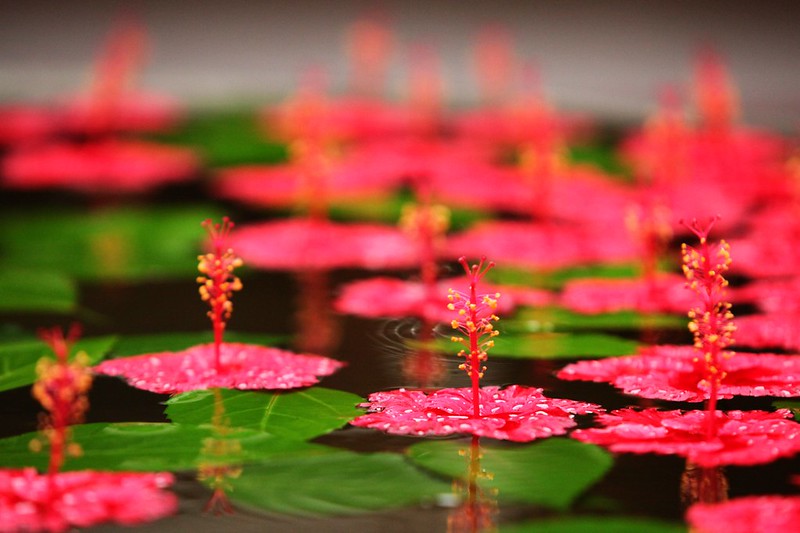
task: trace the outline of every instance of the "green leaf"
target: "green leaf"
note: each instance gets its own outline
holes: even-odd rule
[[[323,456],[272,460],[246,468],[238,479],[231,480],[232,490],[229,497],[236,502],[265,511],[285,514],[318,516],[327,515],[352,515],[431,502],[440,494],[449,493],[450,485],[425,474],[396,454],[383,453],[365,454],[341,451]]]
[[[258,392],[227,390],[220,390],[225,419],[231,426],[251,429],[288,439],[307,440],[330,432],[341,427],[363,412],[355,407],[364,400],[354,394],[320,387],[313,387],[305,390],[289,392]],[[215,410],[214,391],[194,391],[171,397],[167,402],[166,414],[173,422],[195,424],[210,420]]]
[[[348,202],[333,202],[330,208],[331,218],[341,220],[368,220],[394,224],[398,223],[404,206],[414,203],[414,199],[409,195],[400,193],[389,197],[372,199],[368,201]],[[486,214],[480,211],[462,208],[450,208],[450,230],[455,231],[469,227],[479,220],[486,219]]]
[[[682,524],[632,517],[613,517],[601,516],[595,517],[569,517],[537,521],[520,524],[504,525],[502,533],[583,533],[587,532],[598,533],[686,533],[686,526]]]
[[[495,346],[489,350],[489,357],[503,357],[525,359],[596,358],[635,354],[640,345],[637,341],[610,335],[598,333],[560,333],[556,332],[542,333],[510,333],[502,332],[495,340]],[[440,339],[434,342],[434,349],[446,353],[453,353],[457,345],[447,339]],[[410,346],[419,346],[419,342],[409,341]]]
[[[54,357],[50,348],[41,340],[34,338],[0,343],[0,391],[31,385],[36,379],[36,366],[39,360],[45,356]],[[93,365],[102,360],[116,342],[116,337],[109,337],[86,338],[78,341],[72,351],[73,354],[83,351],[88,357],[88,364]]]
[[[179,131],[160,135],[156,139],[170,144],[189,145],[195,148],[201,153],[206,164],[213,167],[252,163],[275,163],[285,161],[288,157],[286,145],[280,143],[267,141],[259,128],[256,114],[250,109],[245,110],[232,110],[194,115]]]
[[[541,333],[539,334],[513,335],[501,335],[495,339],[495,346],[491,349],[490,356],[521,358],[544,359],[594,357],[607,357],[634,354],[640,345],[637,341],[604,334],[585,333]]]
[[[38,269],[52,271],[83,279],[135,280],[161,278],[172,276],[190,276],[196,273],[196,255],[205,234],[200,225],[205,218],[219,218],[219,208],[204,206],[176,208],[123,208],[92,211],[65,210],[61,211],[43,210],[21,213],[9,212],[0,216],[4,230],[0,235],[0,247],[4,252],[0,267],[29,270]]]
[[[585,491],[605,475],[612,465],[611,456],[602,448],[565,438],[553,438],[521,447],[502,447],[480,446],[480,467],[485,474],[477,475],[477,484],[486,491],[495,492],[499,503],[528,503],[560,510],[566,509]],[[415,463],[434,472],[458,479],[467,479],[470,442],[447,440],[443,441],[429,441],[411,446],[408,451],[409,458]]]
[[[180,351],[195,345],[213,342],[213,331],[199,332],[172,333],[143,335],[133,335],[121,337],[115,346],[112,355],[114,357],[120,357],[169,351]],[[262,345],[274,345],[286,339],[282,336],[232,332],[226,330],[224,340],[228,342],[237,342]]]
[[[40,312],[69,313],[75,310],[77,302],[77,289],[73,280],[67,276],[55,272],[15,269],[6,269],[0,279],[0,312]]]
[[[228,428],[217,430],[210,425],[197,426],[160,423],[96,423],[72,426],[72,441],[80,445],[82,452],[79,457],[70,457],[65,461],[64,470],[76,470],[87,469],[121,471],[176,471],[196,468],[202,465],[244,464],[278,456],[315,455],[329,453],[331,448],[277,437],[261,432],[246,429]],[[41,453],[30,452],[29,443],[41,434],[29,433],[0,440],[0,465],[7,467],[33,466],[41,470],[46,468],[48,460],[47,445]]]
[[[502,332],[533,332],[531,333],[558,331],[623,329],[636,330],[646,328],[654,328],[663,329],[670,328],[677,329],[686,327],[687,319],[682,315],[654,314],[645,314],[633,311],[624,311],[591,315],[577,313],[561,308],[523,308],[516,313],[513,318],[502,320]]]
[[[579,165],[590,165],[625,181],[632,181],[632,170],[623,163],[618,157],[618,152],[615,145],[593,145],[573,145],[569,147],[568,157],[571,163]]]
[[[494,283],[554,289],[560,289],[567,282],[573,279],[586,278],[631,278],[637,276],[639,271],[639,265],[631,264],[598,264],[572,267],[553,271],[539,271],[499,266],[491,270],[487,275],[487,279]]]

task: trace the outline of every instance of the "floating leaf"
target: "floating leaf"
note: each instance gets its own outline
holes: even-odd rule
[[[634,277],[638,272],[639,266],[632,264],[599,264],[573,267],[546,272],[500,266],[495,268],[486,279],[498,284],[519,285],[531,287],[558,289],[571,279],[580,278],[627,278]]]
[[[548,359],[589,357],[594,358],[635,354],[639,346],[637,341],[610,335],[596,333],[553,333],[507,334],[503,332],[500,336],[495,339],[495,344],[490,353],[490,357],[503,357],[527,359]],[[437,349],[448,354],[453,351],[454,344],[448,340],[441,340],[436,342]],[[412,341],[411,345],[416,346]]]
[[[323,456],[279,459],[247,467],[238,479],[231,480],[232,490],[229,495],[235,502],[271,512],[298,515],[350,515],[409,506],[432,501],[440,494],[450,492],[449,484],[425,474],[396,454],[382,453],[366,454],[341,451]]]
[[[132,335],[121,337],[113,349],[112,356],[121,357],[168,351],[180,351],[196,345],[214,342],[214,336],[212,331],[199,332],[171,333],[144,335]],[[225,342],[232,342],[263,345],[267,346],[277,344],[287,338],[281,336],[234,332],[225,330]]]
[[[552,438],[528,446],[500,448],[481,446],[481,469],[490,475],[480,477],[477,483],[487,490],[496,490],[499,502],[529,503],[556,509],[567,509],[577,497],[602,477],[612,465],[611,455],[599,447],[582,445],[570,439]],[[460,479],[466,477],[468,466],[462,451],[469,450],[469,441],[425,441],[409,447],[408,455],[413,462],[436,473]]]
[[[593,144],[591,145],[573,145],[569,147],[568,152],[569,161],[574,164],[583,165],[591,165],[611,175],[611,177],[628,181],[632,181],[632,171],[618,157],[616,148],[611,145],[603,145]]]
[[[315,387],[299,391],[269,393],[229,390],[220,390],[226,419],[232,427],[248,428],[284,438],[300,440],[308,440],[339,428],[363,412],[355,406],[364,400],[355,394],[319,387]],[[210,420],[215,408],[213,391],[204,390],[185,393],[171,397],[167,402],[166,414],[173,422],[195,424]]]
[[[330,208],[331,218],[337,220],[356,220],[360,221],[367,220],[395,224],[400,218],[404,206],[415,201],[410,195],[400,193],[393,196],[372,200],[368,202],[332,202]],[[476,222],[485,219],[486,215],[480,211],[461,208],[450,208],[450,230],[456,231],[467,228]]]
[[[628,329],[657,328],[686,328],[687,319],[683,316],[660,314],[645,314],[632,311],[624,311],[591,315],[577,313],[561,308],[523,308],[515,314],[513,318],[503,321],[503,332],[533,332],[531,333],[558,331],[587,330]]]
[[[602,517],[574,517],[551,519],[504,526],[503,533],[584,533],[588,531],[595,533],[686,533],[686,525],[632,517]]]
[[[326,447],[277,437],[254,430],[224,428],[218,431],[210,425],[199,426],[158,423],[96,423],[71,426],[72,440],[80,445],[82,452],[79,457],[69,457],[65,462],[65,470],[78,470],[85,469],[119,471],[172,471],[194,469],[201,465],[245,464],[276,456],[313,455],[327,453],[332,449]],[[0,440],[0,465],[7,467],[33,466],[40,470],[47,469],[48,457],[46,451],[35,453],[30,450],[29,443],[41,434],[34,432]],[[236,446],[216,446],[212,448],[231,450],[226,454],[208,454],[202,450],[210,439],[216,439],[236,442]]]
[[[0,281],[0,312],[44,312],[67,313],[74,311],[77,301],[77,291],[75,283],[67,276],[55,272],[15,269],[9,269],[4,271]]]
[[[110,209],[91,212],[72,210],[57,211],[45,210],[21,213],[7,212],[0,219],[4,229],[0,236],[0,246],[4,251],[2,268],[37,269],[53,271],[83,279],[146,279],[161,278],[173,275],[190,276],[196,272],[195,257],[203,235],[199,224],[203,219],[220,216],[217,207],[194,206],[193,207],[146,209]]]
[[[160,141],[172,144],[191,145],[199,150],[207,164],[212,167],[225,166],[247,163],[275,163],[287,160],[287,149],[283,144],[266,141],[258,126],[251,109],[244,111],[229,111],[194,115],[179,131],[157,136]]]
[[[33,338],[0,343],[0,391],[30,385],[36,380],[36,365],[40,358],[48,355],[52,356],[52,351],[43,341]],[[78,341],[73,350],[73,354],[82,351],[87,354],[90,365],[101,361],[115,343],[116,337],[85,338]]]

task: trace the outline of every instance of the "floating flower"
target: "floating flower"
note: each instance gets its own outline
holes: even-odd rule
[[[452,341],[463,345],[457,356],[465,358],[465,362],[459,365],[459,369],[464,370],[471,379],[473,394],[474,416],[479,417],[481,413],[479,397],[479,383],[486,369],[485,363],[488,358],[487,350],[494,346],[494,338],[500,334],[493,324],[500,319],[495,313],[500,293],[488,294],[478,294],[477,287],[482,277],[494,266],[493,262],[486,263],[484,258],[477,264],[470,266],[463,256],[459,261],[464,268],[469,280],[468,293],[449,289],[447,310],[458,312],[455,318],[451,321],[451,326],[458,333],[451,337]]]
[[[786,313],[778,313],[758,314],[742,317],[737,320],[737,344],[743,346],[759,349],[766,348],[782,348],[788,350],[800,350],[800,330],[798,326],[800,322],[800,311]]]
[[[421,391],[400,390],[372,393],[362,407],[368,407],[370,412],[355,419],[350,424],[359,427],[368,427],[400,435],[429,436],[443,436],[455,434],[470,434],[485,437],[522,442],[564,434],[569,429],[575,426],[574,415],[595,413],[600,410],[598,406],[586,403],[545,397],[541,389],[513,385],[503,389],[496,387],[482,387],[479,393],[480,416],[475,417],[472,391],[468,388],[453,388],[441,389],[428,394]]]
[[[260,223],[244,227],[232,233],[230,237],[231,245],[250,266],[268,269],[307,269],[360,268],[377,269],[414,267],[419,263],[417,246],[412,239],[397,229],[373,224],[340,224],[323,220],[291,219]]]
[[[480,381],[486,369],[487,350],[491,348],[498,333],[493,324],[499,319],[495,314],[499,294],[479,294],[477,288],[479,281],[493,265],[482,259],[480,263],[470,266],[462,256],[460,260],[470,284],[466,292],[450,290],[448,309],[455,314],[451,324],[456,333],[451,339],[465,347],[458,353],[465,361],[458,367],[467,373],[472,384],[471,388],[450,388],[437,390],[431,393],[402,389],[394,391],[372,393],[362,407],[368,408],[369,412],[353,420],[350,424],[360,427],[370,427],[391,433],[421,436],[467,433],[473,435],[521,442],[562,434],[575,425],[574,415],[601,411],[596,405],[568,400],[546,398],[539,389],[514,385],[505,388],[495,387],[480,387]]]
[[[800,276],[786,279],[768,279],[756,281],[735,290],[733,294],[736,302],[754,303],[760,310],[770,314],[781,314],[792,315],[800,312]],[[737,332],[741,329],[740,319],[737,323]],[[737,334],[737,341],[740,340],[741,334]],[[738,249],[737,251],[737,263],[738,261]]]
[[[507,265],[549,270],[584,264],[603,262],[619,262],[632,260],[637,257],[637,250],[623,226],[554,224],[518,222],[491,222],[479,224],[468,230],[452,236],[448,239],[445,254],[452,257],[462,256],[479,257],[490,251]]]
[[[92,75],[91,83],[86,94],[69,100],[62,105],[61,116],[62,127],[69,132],[93,135],[130,131],[142,132],[164,130],[174,125],[180,117],[176,101],[160,95],[134,92],[131,86],[144,65],[148,41],[144,26],[137,20],[127,17],[113,27],[105,44],[99,52]]]
[[[355,201],[368,199],[373,200],[377,197],[384,196],[399,184],[399,176],[376,174],[372,169],[364,167],[359,160],[346,160],[331,164],[324,176],[320,177],[316,185],[312,185],[304,169],[296,164],[260,166],[251,165],[226,169],[219,172],[214,188],[216,193],[222,197],[238,200],[247,204],[262,207],[282,207],[302,205],[309,202],[309,195],[313,194],[322,195],[326,201]]]
[[[702,467],[711,467],[723,465],[751,465],[767,463],[783,457],[789,457],[800,451],[800,425],[791,419],[791,412],[785,409],[774,412],[756,411],[716,411],[711,415],[706,411],[660,411],[656,409],[637,410],[626,408],[597,416],[602,427],[574,431],[571,436],[578,440],[607,447],[613,452],[630,453],[649,453],[679,455]],[[709,438],[707,429],[710,425],[716,426],[716,433]],[[713,415],[714,421],[711,425],[706,419]]]
[[[566,366],[558,374],[559,379],[607,382],[621,389],[626,393],[642,397],[675,401],[700,402],[710,399],[711,389],[705,377],[705,370],[697,365],[697,352],[693,346],[681,346],[662,345],[643,348],[638,355],[577,362]],[[718,384],[717,392],[718,398],[724,399],[736,396],[760,396],[793,397],[800,396],[800,359],[793,355],[735,353],[725,364],[725,374]]]
[[[27,531],[66,531],[74,527],[84,528],[107,522],[112,522],[129,526],[156,520],[175,513],[178,506],[178,498],[173,494],[164,490],[174,482],[173,474],[166,473],[131,473],[80,471],[59,473],[52,475],[40,475],[32,467],[20,470],[0,470],[0,531],[6,532]]]
[[[309,386],[318,382],[319,376],[328,376],[345,364],[322,356],[299,354],[274,348],[237,343],[224,343],[220,346],[219,357],[220,371],[217,370],[215,344],[198,345],[179,352],[165,352],[108,360],[94,367],[94,371],[101,374],[124,377],[129,384],[138,388],[162,394],[171,394],[193,390],[214,388],[249,389],[286,389]]]
[[[39,142],[55,134],[58,129],[58,123],[56,113],[49,109],[32,105],[14,104],[5,104],[0,107],[0,146],[17,146]]]
[[[56,474],[63,464],[66,455],[77,455],[81,453],[79,446],[69,442],[70,434],[69,426],[81,422],[88,407],[88,391],[91,387],[92,377],[86,365],[87,356],[83,353],[78,353],[72,362],[68,361],[70,348],[79,335],[79,329],[74,325],[66,337],[60,329],[44,330],[40,333],[41,338],[50,346],[56,359],[42,358],[37,365],[38,378],[32,389],[32,394],[42,405],[49,414],[42,417],[43,433],[50,448],[49,474]],[[33,448],[41,448],[42,442],[34,441]]]
[[[592,314],[616,312],[624,310],[633,310],[643,312],[682,312],[694,302],[695,298],[685,290],[685,278],[671,274],[658,274],[652,279],[577,279],[568,281],[563,287],[559,302],[568,309],[582,313]]]
[[[70,440],[69,425],[81,422],[88,407],[87,392],[93,380],[85,364],[86,354],[79,353],[70,362],[69,357],[70,348],[79,333],[75,326],[66,337],[60,329],[43,330],[41,336],[54,352],[56,359],[43,358],[37,367],[38,378],[31,392],[49,413],[42,417],[44,439],[49,443],[50,460],[47,474],[39,474],[33,467],[17,470],[0,469],[0,532],[29,531],[65,531],[73,527],[87,527],[105,522],[114,522],[129,525],[155,520],[175,512],[177,508],[177,496],[163,490],[175,481],[170,473],[136,473],[81,471],[60,473],[66,456],[81,454],[80,446]],[[41,448],[43,443],[35,439],[30,446],[35,450]]]
[[[241,289],[241,283],[232,271],[243,263],[228,244],[233,223],[226,217],[220,225],[207,220],[203,223],[211,238],[211,251],[199,257],[198,269],[202,275],[197,278],[201,298],[211,306],[208,314],[214,329],[214,343],[194,346],[182,351],[148,354],[105,361],[93,368],[96,373],[124,377],[131,386],[158,393],[169,394],[199,389],[220,388],[249,389],[287,389],[312,385],[318,382],[318,377],[328,375],[339,369],[344,363],[317,355],[298,354],[274,348],[245,344],[223,342],[223,335],[232,310],[232,293]]]
[[[692,506],[687,512],[686,518],[692,530],[698,533],[752,533],[795,532],[800,531],[800,496],[751,496],[734,499],[726,502],[711,504],[700,503]]]
[[[391,278],[381,277],[356,281],[343,286],[334,306],[338,312],[373,318],[390,317],[394,318],[415,317],[441,323],[451,322],[452,312],[446,309],[447,299],[447,289],[453,285],[453,279],[440,280],[436,285],[436,299],[430,299],[425,284],[417,281],[408,281]],[[502,314],[509,313],[518,305],[541,306],[552,302],[553,296],[550,292],[543,290],[504,286],[487,285],[485,289],[489,292],[502,292],[503,298],[498,300],[498,312]]]
[[[163,185],[189,180],[200,166],[197,157],[191,150],[148,143],[140,141],[102,140],[80,144],[55,142],[42,146],[34,146],[11,153],[4,160],[2,166],[3,184],[9,187],[25,189],[56,188],[65,188],[91,193],[130,193],[143,192]]]
[[[212,322],[214,337],[215,357],[217,370],[221,370],[220,359],[220,350],[227,321],[231,315],[233,307],[231,300],[232,292],[241,290],[242,286],[241,281],[233,273],[234,269],[240,267],[243,263],[226,244],[229,234],[234,225],[229,218],[224,217],[221,224],[213,224],[210,219],[205,220],[202,225],[207,229],[211,238],[212,251],[198,257],[198,269],[201,274],[196,281],[200,283],[199,292],[202,300],[207,302],[211,308],[208,315]]]

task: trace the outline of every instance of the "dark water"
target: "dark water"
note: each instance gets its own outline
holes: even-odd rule
[[[325,307],[342,283],[373,275],[362,271],[336,271],[322,279],[300,274],[250,271],[242,273],[245,289],[234,296],[235,308],[229,327],[234,331],[273,334],[303,334],[306,344],[328,345],[323,354],[348,362],[345,368],[322,381],[323,386],[366,396],[369,392],[413,385],[401,371],[403,339],[413,335],[416,325],[411,321],[370,320],[332,314]],[[137,283],[81,282],[78,319],[83,323],[85,337],[106,334],[144,334],[181,331],[206,331],[209,326],[192,278]],[[178,515],[139,528],[145,531],[311,531],[446,532],[449,508],[435,506],[374,513],[356,517],[304,518],[270,515],[238,508],[233,515],[214,516],[202,511],[212,492],[196,480],[195,472],[180,473],[174,491],[181,497]],[[685,462],[676,457],[621,455],[605,477],[578,500],[575,513],[606,513],[681,521],[684,510],[680,495]],[[557,381],[553,374],[569,360],[556,362],[491,358],[485,384],[500,385],[515,383],[544,388],[549,396],[599,403],[609,410],[637,403],[606,385]],[[163,401],[168,397],[130,388],[115,378],[96,378],[91,393],[87,422],[165,421]],[[798,470],[798,460],[781,460],[765,466],[725,468],[730,496],[792,492],[787,479]],[[0,393],[1,437],[36,430],[36,414],[40,409],[26,388]],[[401,451],[420,439],[388,436],[369,430],[346,428],[314,441],[356,451]],[[30,329],[55,324],[68,324],[77,317],[29,315],[0,315],[1,323]],[[28,194],[5,196],[4,206],[65,205],[75,198]],[[531,506],[501,507],[493,518],[498,525],[549,515]],[[194,189],[182,189],[150,201],[176,205],[196,199]],[[448,362],[444,386],[466,386],[466,379],[453,357]],[[742,399],[722,403],[721,408],[770,408],[769,400]],[[258,218],[258,214],[228,207],[231,217],[241,221]],[[667,408],[686,407],[666,402],[649,404]],[[117,530],[118,526],[101,526],[98,531]],[[317,285],[312,294],[308,294],[309,286]]]

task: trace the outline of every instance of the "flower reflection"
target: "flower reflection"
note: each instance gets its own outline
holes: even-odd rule
[[[226,493],[232,489],[230,480],[238,478],[242,472],[242,466],[238,464],[233,464],[236,457],[240,456],[242,451],[241,442],[232,436],[229,420],[225,418],[225,408],[220,389],[213,389],[214,406],[211,423],[213,430],[213,436],[204,439],[198,471],[198,480],[206,484],[212,491],[212,495],[203,510],[215,515],[234,514],[234,509]]]
[[[465,450],[460,450],[459,453],[467,458],[467,471],[465,477],[455,479],[453,485],[453,493],[462,503],[448,514],[447,529],[448,533],[484,533],[496,531],[494,519],[498,509],[496,489],[484,489],[481,485],[481,479],[492,479],[494,475],[481,468],[481,457],[480,438],[473,435],[469,448]]]
[[[37,366],[38,378],[32,389],[33,395],[49,413],[41,416],[42,438],[31,442],[31,449],[38,450],[47,444],[50,457],[47,474],[40,474],[33,468],[0,470],[0,532],[29,531],[65,531],[72,527],[88,527],[105,522],[114,522],[130,525],[155,520],[174,513],[177,507],[177,497],[164,489],[173,483],[173,476],[168,473],[138,473],[85,471],[61,472],[66,457],[79,455],[83,452],[78,444],[70,440],[70,425],[81,422],[88,407],[87,393],[91,385],[91,374],[85,362],[87,356],[82,351],[70,359],[71,348],[78,335],[78,327],[73,327],[67,335],[57,328],[42,331],[41,336],[54,352],[55,360],[44,356]]]
[[[727,501],[729,484],[723,468],[719,466],[711,467],[703,467],[687,461],[681,480],[681,499],[684,506],[688,507],[697,503],[712,504]]]

